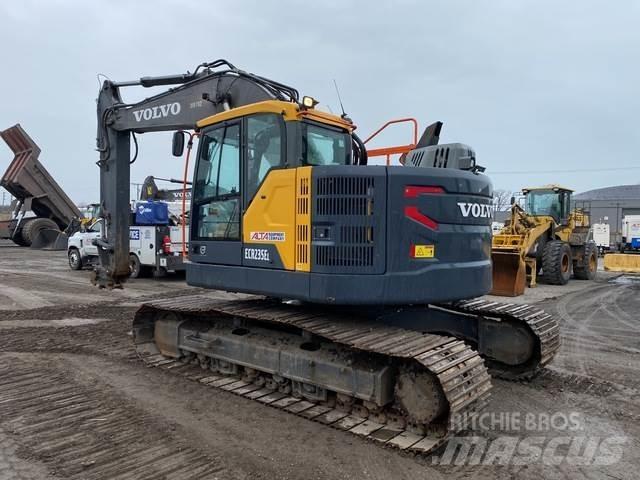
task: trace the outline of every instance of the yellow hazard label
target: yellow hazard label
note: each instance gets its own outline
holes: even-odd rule
[[[414,258],[433,258],[435,253],[435,249],[434,245],[414,245]]]

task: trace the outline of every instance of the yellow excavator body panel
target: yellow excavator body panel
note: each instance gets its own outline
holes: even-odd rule
[[[296,263],[295,267],[297,271],[309,272],[311,269],[311,206],[312,184],[311,179],[312,167],[307,166],[296,168]]]
[[[256,248],[272,245],[276,250],[285,270],[309,272],[311,263],[310,255],[311,191],[311,166],[285,169],[274,169],[268,173],[243,216],[243,244],[250,247],[254,244]]]
[[[295,198],[296,194],[296,169],[276,169],[268,173],[247,209],[243,218],[243,243],[248,246],[254,245],[258,248],[270,243],[275,247],[285,270],[295,270],[296,220]]]

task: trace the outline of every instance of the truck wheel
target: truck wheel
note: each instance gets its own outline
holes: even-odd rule
[[[598,258],[596,245],[590,242],[584,245],[584,258],[581,266],[574,263],[573,269],[575,279],[586,280],[591,280],[595,278],[597,270]]]
[[[139,258],[134,254],[130,254],[129,268],[130,274],[129,273],[130,278],[138,278],[141,276],[142,268]]]
[[[30,221],[24,227],[22,233],[24,238],[28,243],[29,247],[31,245],[40,233],[41,231],[46,230],[59,230],[58,225],[52,220],[48,218],[37,218]]]
[[[570,245],[565,242],[557,240],[554,240],[547,243],[544,248],[542,258],[542,279],[545,283],[557,285],[566,285],[571,276],[572,258]]]
[[[164,267],[158,267],[158,268],[152,270],[153,276],[155,278],[163,278],[167,276],[168,274],[168,272],[166,268]]]
[[[14,233],[12,239],[13,242],[17,245],[21,246],[26,247],[30,246],[28,242],[26,240],[23,235],[24,231],[24,227],[20,226]]]
[[[69,265],[72,270],[82,270],[83,265],[80,253],[77,248],[71,248],[68,252],[68,257]]]

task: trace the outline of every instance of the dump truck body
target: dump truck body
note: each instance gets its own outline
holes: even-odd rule
[[[59,233],[67,228],[73,219],[83,218],[81,212],[53,178],[38,159],[41,150],[20,125],[16,125],[0,132],[0,136],[14,153],[14,158],[0,181],[0,185],[10,193],[15,198],[11,220],[5,221],[0,226],[0,237],[13,239],[18,244],[31,245],[34,240],[43,236],[43,230],[49,231],[44,236],[53,238],[55,229]],[[26,236],[28,224],[39,219],[46,219],[50,221],[41,221],[30,227],[31,232]],[[25,214],[31,210],[36,217],[27,218]]]

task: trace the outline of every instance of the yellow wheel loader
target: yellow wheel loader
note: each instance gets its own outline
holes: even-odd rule
[[[590,236],[589,215],[582,209],[571,209],[571,200],[572,190],[556,185],[547,185],[542,187],[528,188],[522,190],[525,199],[524,208],[512,200],[511,216],[504,228],[492,238],[493,284],[492,294],[504,296],[518,296],[524,293],[525,285],[532,287],[536,285],[538,273],[544,283],[559,285],[565,285],[573,274],[574,278],[587,280],[594,278],[597,270],[597,246]]]

